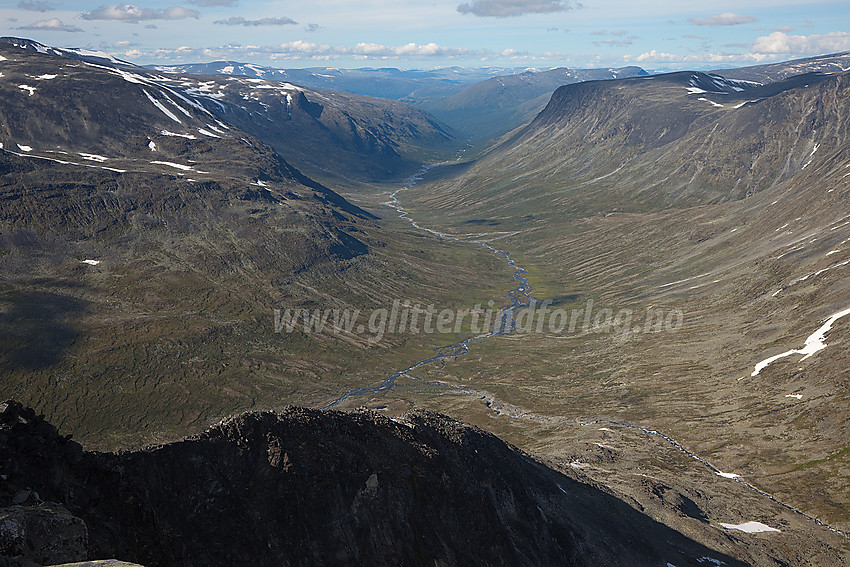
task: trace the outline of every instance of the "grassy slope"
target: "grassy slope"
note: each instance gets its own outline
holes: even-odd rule
[[[586,334],[513,336],[474,346],[472,354],[420,375],[469,388],[477,395],[416,396],[399,393],[398,407],[413,401],[475,421],[525,448],[563,460],[590,460],[589,474],[617,485],[647,506],[658,496],[633,475],[644,470],[685,494],[704,484],[703,503],[712,522],[774,520],[793,534],[787,540],[765,544],[759,552],[801,564],[831,564],[847,541],[775,506],[692,461],[679,462],[666,451],[670,447],[613,425],[614,434],[575,427],[575,421],[598,418],[630,421],[664,432],[726,472],[733,472],[786,502],[844,530],[850,526],[846,444],[847,371],[846,318],[834,324],[826,350],[801,363],[789,357],[750,377],[756,362],[802,344],[832,314],[850,306],[846,265],[848,231],[847,130],[842,109],[847,98],[848,77],[809,77],[779,88],[763,102],[735,109],[740,100],[761,98],[765,92],[730,95],[688,95],[677,78],[637,93],[642,107],[617,87],[648,85],[657,81],[622,81],[594,94],[599,105],[571,105],[562,118],[544,113],[526,132],[456,176],[419,187],[407,200],[420,219],[460,234],[475,226],[520,233],[500,241],[537,282],[538,297],[559,299],[566,309],[580,309],[592,297],[598,308],[633,309],[638,324],[647,306],[683,310],[686,324],[675,333]],[[677,138],[659,146],[659,134],[682,124]],[[613,456],[600,454],[597,442],[612,448]],[[780,291],[797,279],[834,266]],[[719,100],[723,110],[697,98]],[[659,101],[667,107],[646,115]]]
[[[111,187],[96,176],[75,180],[62,166],[43,166],[20,175],[39,188],[12,195],[7,185],[5,196],[16,200],[20,218],[2,223],[2,304],[4,393],[39,408],[79,438],[109,445],[159,440],[195,431],[228,414],[250,408],[275,408],[290,404],[321,405],[347,389],[374,381],[427,354],[439,342],[435,336],[389,336],[376,345],[368,341],[369,335],[274,333],[273,308],[353,308],[368,310],[391,306],[394,298],[457,308],[509,284],[509,274],[483,250],[463,249],[406,232],[388,233],[382,223],[347,216],[330,225],[302,186],[300,199],[278,203],[235,197],[215,182],[197,186],[177,178],[124,174],[117,183],[134,189],[105,203],[103,192],[75,200],[54,216],[46,215],[41,203],[59,191],[91,191],[93,186]],[[367,254],[340,237],[351,233],[369,250]],[[60,187],[38,185],[58,176],[65,177]],[[102,260],[96,267],[80,263],[88,257]],[[481,273],[494,273],[495,279],[481,279]],[[41,210],[41,218],[22,218]],[[23,170],[32,162],[14,163]]]

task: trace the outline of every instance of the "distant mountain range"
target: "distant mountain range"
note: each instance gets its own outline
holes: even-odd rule
[[[575,83],[647,75],[646,71],[638,67],[626,67],[617,69],[579,69],[561,68],[544,71],[526,72],[496,77],[467,86],[457,93],[447,97],[431,98],[420,102],[419,106],[455,129],[466,134],[474,145],[484,144],[501,136],[509,131],[530,121],[545,107],[554,91],[560,86]]]
[[[213,62],[177,65],[151,65],[147,67],[163,72],[187,73],[205,75],[219,74],[290,82],[311,89],[340,91],[355,94],[399,100],[415,101],[453,94],[461,90],[464,86],[496,76],[518,73],[526,70],[499,67],[467,68],[455,67],[430,70],[402,70],[394,68],[375,68],[343,69],[323,67],[296,69],[282,69],[230,61],[217,61]]]
[[[451,129],[420,110],[400,102],[344,93],[322,92],[276,80],[216,75],[204,77],[154,71],[92,52],[51,48],[28,40],[0,37],[0,45],[12,46],[19,53],[30,53],[32,62],[40,61],[39,56],[55,56],[100,66],[101,76],[117,77],[131,84],[147,86],[139,91],[138,107],[163,123],[163,128],[182,134],[209,139],[221,136],[221,120],[257,136],[309,175],[325,180],[377,180],[408,175],[417,169],[422,160],[450,157],[462,143]],[[86,141],[101,149],[125,142],[124,124],[94,134]],[[26,133],[37,141],[64,135],[65,128],[55,129],[48,123],[45,131]],[[54,94],[65,84],[61,74],[53,83],[41,82],[38,86]],[[28,101],[45,105],[49,99],[42,96]],[[71,114],[68,120],[82,120],[83,114]],[[67,132],[78,142],[82,141],[78,132]],[[139,120],[128,111],[118,115]],[[82,121],[90,127],[104,127]],[[22,114],[12,119],[23,120]]]
[[[164,72],[231,75],[289,82],[314,89],[338,91],[405,101],[425,110],[441,121],[449,125],[474,146],[485,144],[529,121],[545,107],[551,95],[559,86],[578,82],[648,75],[646,71],[638,67],[627,67],[616,69],[575,69],[569,68],[541,69],[488,67],[478,69],[446,68],[429,71],[386,68],[339,69],[331,68],[280,69],[230,61],[151,67]],[[773,82],[808,72],[839,72],[850,68],[850,52],[779,63],[713,71],[728,78],[763,83]]]
[[[209,63],[150,67],[159,71],[170,73],[219,74],[289,82],[314,89],[337,91],[400,100],[421,108],[450,126],[475,146],[497,138],[516,127],[531,120],[545,105],[552,92],[561,85],[577,82],[643,75],[648,74],[637,66],[617,69],[581,69],[559,68],[554,69],[504,68],[492,67],[473,69],[453,67],[429,71],[386,68],[339,69],[331,68],[279,69],[229,61],[218,61]]]

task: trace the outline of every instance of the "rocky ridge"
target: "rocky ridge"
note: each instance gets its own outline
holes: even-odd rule
[[[397,421],[369,412],[327,412],[291,407],[279,413],[250,413],[230,418],[194,438],[133,452],[90,453],[20,403],[9,401],[0,406],[0,505],[7,516],[12,509],[68,519],[51,544],[59,549],[47,554],[32,530],[21,535],[18,548],[6,532],[0,533],[0,554],[20,554],[30,560],[80,559],[81,546],[88,558],[116,557],[150,566],[360,564],[383,565],[493,565],[497,564],[624,565],[700,565],[707,557],[733,566],[741,563],[697,543],[643,515],[605,491],[556,472],[483,431],[431,412],[414,412]],[[65,534],[78,536],[61,546]]]

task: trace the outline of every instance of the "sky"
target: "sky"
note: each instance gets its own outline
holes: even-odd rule
[[[140,0],[140,4],[105,4],[95,0],[0,0],[0,31],[1,35],[28,38],[56,47],[77,47],[100,51],[137,64],[175,64],[229,60],[283,68],[324,67],[395,67],[405,69],[430,69],[442,67],[620,67],[634,64],[649,70],[706,69],[750,65],[850,50],[850,2],[842,1],[739,0],[714,2],[614,0],[309,0]]]

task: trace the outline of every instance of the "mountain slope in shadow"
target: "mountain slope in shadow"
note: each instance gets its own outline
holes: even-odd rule
[[[0,419],[0,463],[5,478],[0,496],[6,505],[19,488],[34,490],[46,501],[60,502],[87,524],[90,557],[119,557],[151,566],[372,564],[376,565],[628,565],[632,566],[701,565],[709,558],[733,566],[741,563],[694,542],[643,515],[611,495],[548,468],[484,431],[431,412],[415,412],[396,422],[371,412],[346,413],[289,408],[280,413],[248,413],[229,419],[193,438],[140,451],[119,453],[87,453],[30,410],[12,401],[3,404]]]

